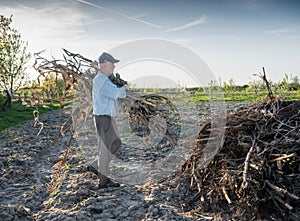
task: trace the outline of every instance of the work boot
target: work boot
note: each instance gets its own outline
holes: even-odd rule
[[[88,171],[95,174],[99,177],[99,173],[97,169],[91,165],[88,165],[87,167],[87,171]]]
[[[102,188],[115,187],[120,187],[120,183],[114,182],[110,179],[107,180],[109,181],[103,182],[99,181],[99,183],[98,188]]]
[[[120,187],[120,183],[116,182],[114,182],[110,179],[109,178],[107,185],[109,187]]]
[[[102,188],[115,187],[120,187],[120,184],[116,182],[114,182],[109,178],[101,174],[100,173],[99,180],[98,188]]]

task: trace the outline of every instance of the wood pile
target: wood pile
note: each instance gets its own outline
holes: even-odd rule
[[[226,219],[237,220],[256,220],[260,219],[275,220],[300,220],[300,125],[300,101],[286,101],[268,98],[268,99],[241,107],[237,110],[228,112],[226,116],[227,120],[225,131],[225,138],[223,146],[205,168],[196,167],[203,161],[202,154],[205,150],[205,146],[211,130],[211,126],[209,122],[201,129],[196,149],[194,153],[183,167],[184,172],[188,175],[192,186],[197,192],[189,201],[199,213],[212,212],[219,214],[227,214]]]

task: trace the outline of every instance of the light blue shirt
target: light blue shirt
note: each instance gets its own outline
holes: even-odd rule
[[[100,71],[98,71],[97,75],[94,77],[93,82],[92,96],[93,110],[93,114],[96,115],[107,115],[113,117],[117,116],[119,113],[119,109],[118,98],[125,98],[126,96],[126,92],[125,88],[119,88],[114,84],[111,81],[107,76]]]

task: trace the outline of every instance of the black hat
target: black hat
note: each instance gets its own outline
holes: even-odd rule
[[[100,64],[102,63],[109,62],[116,63],[120,61],[116,59],[111,55],[105,52],[101,54],[99,58],[99,62]]]

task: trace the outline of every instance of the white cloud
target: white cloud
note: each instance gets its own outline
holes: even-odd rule
[[[63,45],[78,44],[79,40],[87,37],[87,28],[92,24],[106,21],[108,19],[98,20],[94,19],[93,17],[74,5],[74,1],[72,1],[73,5],[68,2],[59,2],[56,1],[52,2],[44,2],[44,4],[39,4],[34,7],[30,7],[18,4],[17,7],[10,6],[2,7],[5,16],[13,15],[13,27],[17,29],[21,34],[23,40],[29,42],[29,50],[33,52],[46,48],[50,50],[53,48],[61,48]]]
[[[300,27],[295,27],[293,28],[281,28],[270,30],[266,30],[265,33],[269,34],[273,34],[277,36],[290,38],[291,39],[299,38],[300,36]]]
[[[6,14],[13,14],[13,21],[14,27],[20,31],[22,35],[27,36],[33,37],[38,36],[46,36],[53,37],[57,33],[69,35],[70,32],[78,33],[83,30],[83,26],[88,22],[92,22],[91,18],[84,14],[79,11],[74,11],[74,7],[73,9],[66,7],[45,7],[48,9],[42,9],[25,7],[11,8],[5,8]]]
[[[282,29],[278,29],[268,30],[264,32],[268,33],[283,34],[288,33],[292,33],[297,31],[289,28],[280,28]]]
[[[165,31],[163,32],[170,32],[182,30],[193,27],[198,25],[203,24],[207,22],[207,18],[206,15],[202,15],[202,16],[191,22],[183,25],[181,26],[176,27]]]

